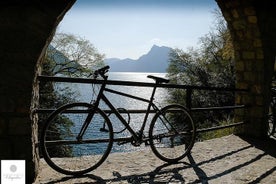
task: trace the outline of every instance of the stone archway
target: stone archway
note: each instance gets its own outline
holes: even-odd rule
[[[0,57],[1,58],[0,65],[0,136],[0,160],[26,160],[27,183],[31,183],[37,172],[38,164],[37,131],[37,116],[31,112],[35,108],[38,102],[38,87],[36,77],[40,70],[40,59],[44,54],[47,47],[54,33],[57,26],[65,14],[76,0],[5,0],[0,2],[0,38],[1,42]]]
[[[276,37],[275,33],[276,27],[275,25],[276,19],[275,20],[276,12],[273,10],[276,6],[275,1],[241,0],[226,1],[222,0],[216,0],[228,24],[234,44],[235,53],[236,77],[237,75],[236,87],[241,88],[249,88],[249,93],[241,93],[236,95],[236,104],[248,104],[250,107],[246,113],[245,118],[248,123],[243,131],[244,134],[248,134],[252,136],[266,136],[267,125],[266,122],[266,114],[270,96],[270,87],[274,66],[276,46],[275,41]],[[237,111],[236,116],[242,115]]]
[[[36,117],[31,111],[37,104],[38,100],[38,93],[36,77],[39,72],[40,58],[45,54],[45,49],[48,45],[58,24],[69,9],[74,4],[75,0],[5,0],[0,2],[0,38],[1,42],[0,57],[0,66],[1,70],[0,75],[0,117],[0,160],[9,159],[21,159],[26,160],[27,168],[27,183],[31,183],[36,174],[38,165]],[[245,88],[249,88],[249,92],[237,94],[236,101],[238,103],[251,105],[245,117],[248,122],[243,132],[250,135],[259,136],[263,136],[266,132],[265,115],[269,97],[269,86],[272,74],[276,48],[276,11],[274,11],[276,1],[263,0],[262,2],[258,0],[216,0],[221,9],[230,29],[234,42],[236,61],[237,83],[237,87]],[[237,110],[237,117],[242,116]]]

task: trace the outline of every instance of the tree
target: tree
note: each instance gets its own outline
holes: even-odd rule
[[[50,45],[47,50],[46,59],[46,63],[49,63],[48,72],[53,75],[64,75],[76,77],[83,76],[91,72],[91,69],[98,67],[103,66],[104,55],[99,53],[95,47],[87,40],[81,37],[71,34],[61,33],[57,33],[54,37]]]
[[[91,73],[93,69],[104,65],[104,54],[100,54],[94,46],[87,40],[81,37],[71,34],[61,33],[57,33],[54,37],[48,48],[45,56],[45,60],[43,64],[43,68],[42,75],[53,76],[60,75],[74,77],[80,77],[87,76]],[[49,82],[41,84],[40,101],[43,108],[54,108],[58,107],[62,104],[68,103],[72,102],[74,98],[73,93],[68,87],[59,88],[59,91],[54,91],[54,84]]]
[[[219,11],[215,11],[216,17],[217,15],[215,24],[214,31],[210,32],[201,38],[200,39],[200,47],[197,49],[191,48],[186,51],[179,49],[174,49],[170,56],[169,65],[167,72],[170,79],[175,82],[189,85],[221,87],[235,87],[234,58],[234,52],[231,37],[229,31],[223,18]],[[221,93],[209,91],[198,90],[193,92],[193,106],[196,107],[216,106],[233,105],[234,103],[234,93],[230,92],[225,92]],[[196,122],[206,123],[206,121],[212,121],[221,118],[221,112],[209,112],[207,113],[200,113],[195,115]],[[170,90],[170,100],[174,102],[180,102],[185,104],[186,94],[180,90]]]

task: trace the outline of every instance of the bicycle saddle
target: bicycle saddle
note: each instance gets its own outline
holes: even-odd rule
[[[147,76],[147,77],[152,79],[156,81],[157,84],[162,83],[169,83],[169,81],[170,80],[166,79],[163,78],[150,75]]]

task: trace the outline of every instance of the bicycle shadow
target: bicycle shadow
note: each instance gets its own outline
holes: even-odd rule
[[[127,174],[123,175],[120,170],[118,171],[113,171],[113,177],[105,178],[91,174],[87,174],[78,178],[74,177],[70,177],[66,176],[50,182],[47,184],[66,183],[86,184],[103,183],[101,184],[110,183],[130,183],[134,184],[145,183],[198,183],[207,184],[211,182],[220,178],[226,177],[234,173],[240,172],[244,168],[250,168],[258,162],[261,162],[264,157],[271,156],[275,158],[275,140],[273,146],[268,144],[269,142],[264,142],[252,139],[242,137],[240,138],[250,143],[246,146],[245,146],[230,150],[228,152],[221,154],[209,159],[200,159],[193,156],[193,154],[187,155],[187,161],[174,164],[163,164],[157,167],[153,170],[148,172],[144,172],[140,174]],[[254,155],[250,154],[247,159],[242,159],[236,164],[230,166],[232,167],[218,168],[216,171],[216,165],[225,162],[227,159],[239,157],[240,153],[245,153],[254,151],[254,149],[263,150],[258,153]],[[276,166],[270,168],[261,170],[256,174],[252,180],[246,183],[255,184],[260,183],[264,179],[272,174],[276,171]],[[214,168],[214,172],[209,172],[208,168],[210,165]],[[230,163],[235,161],[228,160]]]
[[[81,179],[85,179],[87,181],[81,182],[73,182],[76,184],[103,184],[117,182],[119,183],[124,182],[135,184],[146,183],[171,183],[169,182],[185,183],[185,180],[179,172],[180,171],[185,169],[191,167],[188,163],[184,162],[180,162],[176,164],[164,164],[156,168],[155,170],[141,174],[137,174],[129,175],[122,176],[119,172],[113,170],[113,174],[114,178],[110,179],[104,179],[101,177],[92,174],[88,174],[81,176],[77,177],[73,176],[67,176],[59,179],[55,181],[48,182],[47,184],[54,184],[64,182],[69,182],[72,180],[77,178],[81,180]],[[92,181],[87,182],[88,179]],[[166,168],[168,167],[174,167],[172,168]]]
[[[77,178],[80,180],[85,179],[85,182],[73,182],[79,184],[93,184],[98,183],[102,184],[109,183],[133,183],[131,184],[148,183],[185,183],[187,182],[181,173],[188,169],[193,169],[197,176],[197,178],[193,181],[188,183],[208,183],[209,178],[202,168],[199,166],[216,160],[222,159],[227,156],[236,152],[231,152],[208,160],[198,163],[197,164],[191,154],[187,156],[190,163],[186,162],[180,162],[176,164],[169,164],[165,163],[157,167],[152,171],[139,174],[126,175],[124,176],[117,171],[113,171],[114,178],[107,179],[103,179],[102,177],[91,174],[87,174],[79,177],[69,176],[64,177],[54,181],[50,182],[46,184],[54,184],[63,182],[66,183]],[[240,151],[242,150],[237,150],[237,152]]]

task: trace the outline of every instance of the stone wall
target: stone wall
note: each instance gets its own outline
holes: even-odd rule
[[[271,83],[275,53],[275,48],[271,47],[270,41],[271,42],[275,43],[275,36],[268,39],[266,35],[268,33],[272,33],[271,31],[276,28],[275,23],[275,19],[272,20],[270,26],[267,26],[266,19],[271,20],[271,17],[275,17],[276,15],[272,9],[275,8],[275,1],[270,1],[242,0],[244,1],[237,0],[227,1],[217,0],[230,29],[233,41],[235,51],[236,83],[236,88],[245,88],[249,89],[249,93],[236,93],[236,103],[249,105],[249,107],[245,114],[241,111],[236,111],[237,120],[241,120],[245,118],[248,123],[244,128],[243,133],[256,136],[266,136],[266,131],[267,125],[266,120],[267,108],[270,97],[269,87]]]
[[[0,66],[1,70],[0,75],[0,160],[5,160],[9,159],[16,160],[26,160],[27,176],[27,183],[31,183],[36,173],[38,165],[37,138],[37,119],[36,115],[31,113],[33,108],[37,107],[38,101],[38,84],[35,78],[39,72],[39,67],[41,59],[49,42],[52,37],[56,27],[61,20],[66,11],[70,8],[74,1],[62,0],[14,0],[0,1]]]

